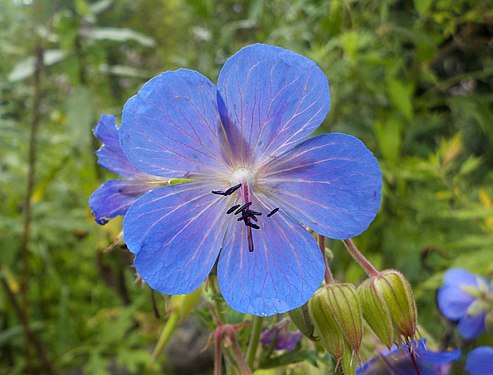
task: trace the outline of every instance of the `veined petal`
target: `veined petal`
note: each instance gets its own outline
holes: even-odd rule
[[[218,87],[220,95],[218,99],[221,116],[236,154],[242,162],[247,163],[251,161],[278,155],[290,148],[308,136],[322,123],[328,112],[330,104],[330,95],[328,82],[322,70],[312,61],[293,52],[278,47],[256,44],[242,49],[225,62],[218,79]]]
[[[258,180],[259,185],[265,188],[265,194],[282,209],[289,211],[291,215],[318,233],[333,239],[347,239],[358,235],[367,228],[376,215],[380,205],[382,177],[378,162],[361,141],[349,135],[332,133],[318,136],[305,141],[263,167],[266,172]]]
[[[475,298],[469,294],[461,290],[458,286],[452,285],[445,285],[439,288],[437,296],[438,307],[444,316],[451,320],[457,320],[466,314],[467,310],[471,304],[475,301]]]
[[[112,172],[124,177],[133,177],[144,173],[130,163],[124,153],[120,145],[118,130],[116,123],[115,116],[111,115],[102,115],[99,120],[97,125],[94,130],[95,136],[103,143],[99,150],[95,152],[98,157],[98,164]]]
[[[310,233],[283,213],[279,213],[269,218],[262,216],[258,223],[261,229],[252,229],[252,235],[254,246],[253,252],[249,251],[247,235],[247,227],[241,222],[232,222],[228,230],[218,264],[218,279],[221,292],[227,303],[235,310],[260,316],[267,316],[288,311],[300,306],[306,302],[320,286],[324,273],[324,262],[317,244]],[[258,207],[254,202],[254,207]]]
[[[459,321],[458,328],[460,335],[466,340],[471,340],[479,336],[485,329],[485,317],[486,313],[483,312],[473,316],[467,314],[462,317]]]
[[[130,250],[136,254],[134,263],[139,274],[152,288],[166,294],[184,294],[195,290],[205,279],[212,268],[219,253],[225,232],[226,209],[227,201],[213,195],[207,185],[194,183],[162,187],[142,197],[130,209],[124,219],[124,238]]]
[[[482,346],[476,348],[468,353],[465,367],[469,375],[478,375],[493,374],[493,347],[486,346]]]
[[[166,177],[191,177],[198,173],[206,173],[224,168],[224,159],[228,160],[232,157],[223,157],[225,153],[231,152],[225,138],[216,103],[217,90],[213,83],[197,72],[183,69],[163,73],[147,82],[137,95],[128,100],[123,110],[122,123],[120,130],[121,145],[129,160],[140,169],[150,174]]]
[[[91,196],[89,200],[89,205],[92,213],[95,217],[95,221],[102,226],[110,219],[120,215],[125,215],[130,206],[139,198],[143,195],[156,188],[157,185],[150,184],[137,180],[109,180],[100,186]]]

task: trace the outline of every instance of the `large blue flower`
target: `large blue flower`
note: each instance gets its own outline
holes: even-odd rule
[[[465,367],[469,375],[480,375],[493,374],[493,347],[486,346],[482,346],[476,348],[468,353]]]
[[[412,343],[415,359],[414,365],[407,347],[404,343],[399,347],[393,346],[391,351],[387,349],[361,366],[357,371],[357,375],[385,375],[389,374],[402,375],[417,375],[416,365],[419,370],[419,374],[424,375],[445,375],[449,373],[450,365],[460,357],[460,350],[455,350],[447,352],[437,352],[431,351],[426,348],[426,340],[421,339]]]
[[[469,340],[476,338],[485,330],[485,322],[486,310],[489,304],[482,298],[488,294],[493,292],[490,283],[485,279],[471,273],[464,269],[455,268],[447,271],[445,275],[443,285],[439,288],[437,298],[438,302],[438,306],[443,315],[449,319],[454,321],[458,321],[458,329],[460,334],[464,339]]]
[[[227,60],[219,75],[217,87],[199,72],[183,69],[164,73],[150,80],[124,107],[120,132],[121,146],[131,163],[139,169],[155,176],[187,178],[193,182],[159,188],[143,196],[132,205],[124,219],[124,240],[134,254],[137,271],[150,286],[166,294],[187,294],[201,285],[217,261],[218,281],[222,294],[229,305],[238,311],[260,315],[270,315],[291,310],[305,303],[320,285],[324,274],[324,262],[316,242],[306,227],[330,238],[345,239],[362,233],[374,218],[380,204],[381,174],[377,161],[363,143],[351,136],[340,134],[324,134],[305,140],[323,121],[329,109],[330,98],[328,82],[320,68],[311,60],[282,48],[257,44],[244,48]]]
[[[97,138],[103,143],[100,149],[95,153],[98,157],[98,164],[124,178],[122,179],[110,180],[101,185],[91,196],[89,200],[89,206],[98,224],[102,225],[106,224],[108,220],[117,216],[125,215],[129,208],[138,198],[159,186],[160,185],[153,184],[163,179],[151,176],[139,170],[129,162],[120,146],[119,133],[114,115],[102,115],[94,131]]]

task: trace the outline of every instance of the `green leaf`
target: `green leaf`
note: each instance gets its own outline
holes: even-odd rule
[[[402,121],[399,121],[394,115],[382,121],[376,121],[375,126],[375,132],[380,150],[385,160],[395,163],[399,160],[400,156],[401,137],[402,129]]]
[[[402,82],[395,78],[387,78],[387,90],[390,100],[392,104],[398,111],[402,113],[407,120],[411,120],[413,115],[413,110],[412,97],[414,90],[414,85],[411,83]]]
[[[7,78],[11,81],[17,81],[22,80],[31,76],[34,72],[35,63],[35,59],[32,55],[24,60],[18,63],[11,72]],[[59,62],[63,60],[66,56],[65,52],[61,50],[57,49],[47,50],[44,53],[44,57],[43,62],[45,66],[49,66]]]
[[[118,28],[104,27],[98,28],[96,27],[82,32],[82,35],[87,38],[97,40],[108,40],[112,41],[121,42],[134,41],[144,46],[149,47],[153,47],[155,43],[154,39],[138,32],[130,29],[124,28]]]

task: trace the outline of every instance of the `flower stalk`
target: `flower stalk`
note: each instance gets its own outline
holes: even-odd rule
[[[325,270],[324,278],[326,285],[334,283],[334,279],[330,269],[327,257],[325,251],[325,237],[321,235],[318,236],[318,241],[322,256],[324,260]]]
[[[379,272],[363,255],[358,249],[352,240],[353,239],[347,239],[342,241],[346,248],[351,255],[362,268],[369,277],[378,276]]]
[[[261,332],[262,328],[263,318],[256,316],[253,319],[253,323],[251,331],[251,337],[248,346],[246,356],[246,360],[249,367],[253,368],[254,363],[257,350],[260,339]]]

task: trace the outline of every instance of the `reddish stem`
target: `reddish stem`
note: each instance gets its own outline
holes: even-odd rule
[[[329,266],[327,258],[325,252],[325,237],[321,235],[318,235],[318,243],[324,260],[325,270],[325,281],[327,285],[330,284],[334,283],[334,279]]]
[[[362,267],[369,277],[371,277],[379,275],[379,271],[369,262],[357,248],[353,241],[350,239],[342,240],[351,256],[358,262],[358,264]]]

